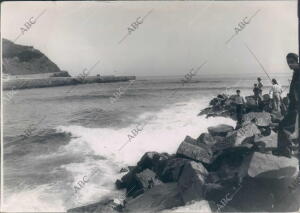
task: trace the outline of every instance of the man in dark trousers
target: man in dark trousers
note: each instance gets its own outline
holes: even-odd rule
[[[294,140],[299,146],[300,142],[299,134],[300,132],[299,126],[300,98],[300,72],[298,60],[298,56],[293,53],[289,53],[286,58],[287,58],[287,62],[290,69],[293,70],[293,75],[290,87],[289,94],[289,104],[287,113],[284,118],[279,124],[278,139],[277,143],[278,149],[273,152],[274,154],[281,155],[288,157],[291,157],[292,153],[292,145]]]
[[[241,91],[240,90],[236,90],[236,95],[234,100],[236,107],[236,112],[237,124],[236,128],[237,130],[240,126],[242,122],[243,111],[243,107],[245,103],[244,97],[240,95]]]

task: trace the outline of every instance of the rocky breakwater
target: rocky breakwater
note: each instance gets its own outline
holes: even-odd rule
[[[135,166],[129,168],[129,172],[116,182],[116,189],[126,190],[126,197],[122,199],[113,198],[93,204],[72,209],[67,212],[153,212],[166,211],[184,208],[184,212],[193,211],[202,212],[231,211],[244,212],[248,211],[283,212],[298,211],[300,206],[300,184],[292,190],[289,188],[295,181],[299,172],[299,163],[296,157],[290,158],[272,155],[272,150],[276,147],[277,137],[276,129],[271,114],[267,112],[249,112],[243,116],[243,122],[239,128],[235,130],[232,126],[220,125],[209,127],[207,132],[201,133],[198,138],[186,137],[180,145],[176,153],[170,154],[166,153],[146,152]]]

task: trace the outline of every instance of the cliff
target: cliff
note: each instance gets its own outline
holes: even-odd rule
[[[58,66],[54,63],[45,55],[38,50],[30,46],[19,45],[12,42],[6,39],[2,39],[2,56],[3,60],[2,69],[4,74],[13,75],[26,75],[31,74],[52,73],[56,73],[61,72]]]

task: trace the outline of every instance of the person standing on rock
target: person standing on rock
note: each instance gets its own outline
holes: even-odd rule
[[[256,104],[259,108],[261,105],[262,100],[261,97],[262,90],[258,87],[258,84],[254,84],[254,88],[253,90],[254,96],[256,103]]]
[[[257,82],[258,87],[260,90],[260,95],[262,98],[262,91],[263,85],[261,81],[261,78],[259,77],[257,78],[258,84]]]
[[[282,111],[280,110],[281,102],[281,93],[283,92],[282,88],[278,83],[276,79],[272,79],[272,86],[270,91],[270,95],[273,99],[273,103],[274,109],[275,110],[278,112]]]
[[[280,123],[278,133],[277,150],[274,151],[273,154],[282,155],[287,157],[291,157],[292,151],[292,145],[293,139],[300,145],[300,140],[299,136],[300,132],[299,125],[300,101],[300,70],[298,60],[298,56],[293,53],[289,53],[286,58],[287,58],[287,63],[290,69],[293,70],[293,75],[292,80],[290,85],[289,96],[289,103],[287,113],[284,118]]]
[[[236,90],[236,94],[237,94],[235,97],[234,101],[236,105],[236,110],[237,126],[238,126],[242,123],[243,107],[245,103],[244,97],[240,95],[241,90]]]

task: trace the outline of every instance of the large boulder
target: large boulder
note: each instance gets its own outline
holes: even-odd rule
[[[269,126],[271,122],[271,117],[270,113],[266,112],[251,112],[243,115],[243,120],[244,124],[246,124],[250,123],[254,121],[257,126]]]
[[[289,158],[285,157],[275,156],[271,154],[267,154],[256,152],[244,159],[243,165],[241,168],[240,175],[243,177],[247,176],[253,178],[261,178],[276,179],[289,178],[296,177],[298,173],[299,169],[299,163],[297,159],[293,157],[294,158]]]
[[[208,127],[208,132],[213,136],[223,136],[223,137],[227,135],[227,133],[231,132],[235,129],[232,126],[224,124],[221,124],[216,126],[210,127]]]
[[[204,189],[203,187],[205,183],[205,180],[208,175],[208,173],[204,166],[200,163],[199,163],[191,161],[187,163],[186,163],[184,167],[181,175],[178,181],[178,185],[183,202],[185,203],[189,202],[193,200],[202,200],[204,196]]]
[[[289,187],[295,180],[299,171],[298,166],[298,160],[295,158],[280,157],[269,154],[254,152],[243,159],[239,172],[239,178],[243,181],[239,182],[241,186],[239,190],[230,201],[229,206],[240,211],[245,211],[258,212],[256,211],[273,212],[296,211],[299,209],[299,202],[298,204],[299,194],[297,199],[292,199],[290,206],[288,206],[282,203],[291,192],[289,191]]]
[[[197,161],[209,164],[212,160],[212,152],[209,147],[206,144],[198,143],[197,140],[190,138],[192,137],[187,136],[183,142],[180,145],[177,151],[177,156],[182,157],[183,157]]]
[[[165,183],[167,184],[162,184],[158,186],[155,186],[139,196],[134,198],[130,198],[126,199],[126,208],[125,206],[124,212],[158,212],[166,209],[170,209],[178,206],[182,206],[184,204],[182,200],[181,199],[179,189],[177,185],[177,183]]]

